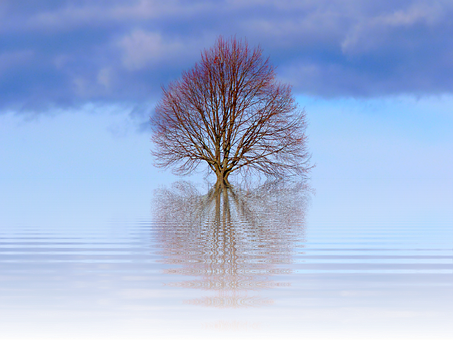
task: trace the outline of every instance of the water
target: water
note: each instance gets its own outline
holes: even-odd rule
[[[75,228],[61,228],[57,226],[8,226],[0,228],[0,328],[3,339],[250,339],[449,339],[453,334],[451,323],[453,312],[453,229],[449,220],[431,225],[411,223],[323,224],[310,223],[308,216],[317,198],[306,185],[299,183],[276,183],[258,188],[205,193],[188,183],[178,182],[173,187],[156,191],[153,198],[151,217],[128,220],[114,219],[104,226],[86,225]],[[333,210],[326,206],[325,213]]]

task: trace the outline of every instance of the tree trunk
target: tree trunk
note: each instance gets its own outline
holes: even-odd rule
[[[216,172],[217,178],[216,187],[219,188],[226,188],[230,187],[230,182],[229,184],[228,177],[229,173],[227,173],[223,171],[218,171],[220,172]]]

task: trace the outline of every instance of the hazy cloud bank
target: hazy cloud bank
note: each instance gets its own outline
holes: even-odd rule
[[[298,94],[327,97],[368,97],[405,94],[423,95],[453,93],[453,22],[453,3],[448,0],[441,1],[423,0],[418,1],[312,0],[191,1],[113,0],[68,1],[52,0],[3,0],[0,5],[0,109],[41,111],[51,106],[69,107],[89,102],[142,104],[156,99],[160,92],[160,86],[179,76],[182,70],[189,68],[198,60],[200,51],[211,46],[218,35],[244,37],[253,45],[260,44],[278,67],[278,73],[282,80],[292,83]]]

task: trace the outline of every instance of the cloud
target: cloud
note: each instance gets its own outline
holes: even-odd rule
[[[122,62],[125,68],[132,71],[142,69],[149,65],[155,65],[160,63],[165,60],[174,59],[176,54],[181,54],[184,48],[184,44],[176,42],[165,41],[159,33],[153,32],[148,32],[141,30],[135,30],[130,34],[120,39],[118,45],[122,50]]]
[[[416,4],[404,10],[397,10],[393,12],[365,18],[352,27],[341,44],[343,53],[361,53],[382,48],[392,39],[391,36],[397,32],[403,30],[411,30],[417,25],[428,28],[434,28],[438,25],[442,25],[442,20],[448,19],[443,15],[441,6],[437,3],[431,4]]]
[[[8,72],[8,70],[16,67],[20,67],[27,63],[27,62],[33,58],[33,51],[29,50],[20,50],[16,51],[7,51],[3,53],[0,53],[0,76],[4,72]]]
[[[453,3],[448,0],[386,0],[375,2],[364,0],[256,0],[247,1],[229,0],[168,1],[146,0],[91,0],[71,1],[43,0],[38,2],[30,0],[15,1],[3,0],[0,7],[0,112],[7,109],[43,111],[46,107],[82,105],[87,102],[118,103],[129,103],[140,106],[160,97],[160,86],[176,78],[199,59],[200,51],[211,46],[218,35],[244,37],[253,45],[260,44],[276,66],[279,78],[292,84],[297,94],[327,97],[370,97],[405,94],[413,94],[419,96],[453,92],[453,26],[449,19],[453,13]]]

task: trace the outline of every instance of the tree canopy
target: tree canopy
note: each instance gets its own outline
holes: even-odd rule
[[[229,174],[236,173],[245,176],[256,173],[275,178],[282,178],[289,175],[304,175],[310,170],[307,146],[305,111],[300,109],[293,98],[290,85],[281,83],[276,80],[275,67],[271,65],[268,58],[263,58],[261,47],[250,48],[246,41],[234,38],[226,39],[219,37],[214,46],[202,52],[200,61],[191,69],[182,73],[181,78],[170,83],[167,87],[163,87],[163,95],[151,118],[153,130],[152,143],[156,166],[165,168],[172,167],[174,173],[182,175],[191,173],[201,164],[205,164],[217,177],[217,186],[229,186]]]

